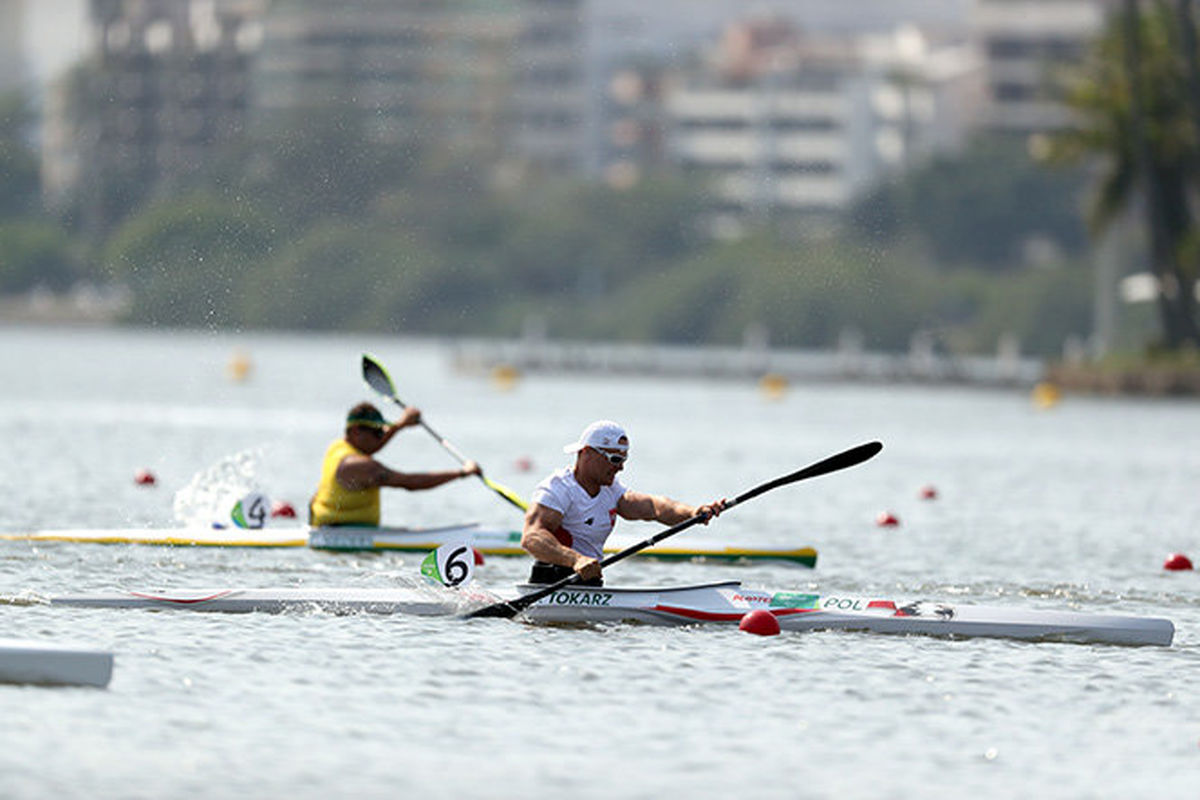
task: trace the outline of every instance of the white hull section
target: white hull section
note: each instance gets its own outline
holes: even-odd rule
[[[778,619],[781,629],[793,631],[838,630],[893,634],[912,634],[959,638],[985,637],[1043,641],[1137,645],[1170,645],[1175,626],[1167,619],[1001,607],[974,606],[745,589],[736,581],[688,586],[655,588],[569,587],[555,592],[526,609],[523,615],[533,623],[581,623],[636,622],[659,625],[736,624],[751,610],[766,609]],[[481,607],[496,599],[480,593],[409,589],[234,589],[164,593],[125,592],[112,594],[54,597],[51,602],[57,605],[159,609],[170,608],[223,612],[277,612],[293,609],[317,609],[337,613],[355,612],[449,615]],[[518,586],[517,597],[537,587]]]
[[[77,648],[34,641],[10,639],[0,639],[0,683],[105,687],[110,682],[113,666],[113,655],[109,652]]]
[[[457,596],[440,590],[398,589],[281,588],[277,589],[204,589],[167,592],[120,592],[104,594],[53,597],[50,604],[94,608],[133,608],[150,610],[177,609],[206,612],[231,613],[275,613],[310,610],[341,613],[407,614],[425,616],[454,614]]]

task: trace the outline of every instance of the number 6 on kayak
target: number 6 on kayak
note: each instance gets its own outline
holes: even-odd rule
[[[422,563],[420,570],[422,575],[434,583],[454,588],[467,585],[472,580],[475,560],[474,552],[469,542],[454,542],[443,545],[428,555]]]

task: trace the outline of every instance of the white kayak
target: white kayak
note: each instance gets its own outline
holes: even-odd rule
[[[840,630],[892,634],[913,634],[960,638],[984,637],[1044,641],[1170,646],[1175,628],[1168,619],[1019,608],[1008,606],[976,606],[849,596],[744,589],[739,581],[673,587],[570,587],[558,590],[525,609],[523,618],[536,623],[638,622],[659,625],[685,625],[707,623],[737,625],[748,612],[764,608],[776,617],[783,631]],[[432,615],[459,614],[498,600],[468,588],[459,593],[434,588],[360,589],[314,588],[202,590],[178,592],[126,592],[52,597],[51,604],[81,607],[165,609],[170,608],[219,612],[282,611],[290,609],[319,609],[337,613],[356,611]],[[521,585],[513,598],[537,588]]]
[[[430,552],[449,542],[470,542],[481,554],[497,556],[526,556],[520,545],[521,532],[470,523],[431,528],[347,527],[216,528],[53,530],[24,533],[0,533],[0,540],[22,541],[42,543],[54,542],[231,547],[309,547],[314,549],[342,551],[387,550],[414,552]],[[777,561],[814,567],[818,553],[811,547],[774,546],[748,547],[733,544],[702,534],[682,545],[662,544],[637,554],[653,558],[677,560],[711,560],[724,562]],[[608,541],[604,552],[615,553],[639,541],[635,536],[614,534]]]
[[[28,640],[10,639],[0,639],[0,683],[105,687],[110,682],[113,666],[113,655],[109,652]]]

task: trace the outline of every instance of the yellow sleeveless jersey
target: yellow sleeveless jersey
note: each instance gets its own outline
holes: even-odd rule
[[[336,478],[337,467],[346,456],[363,454],[343,439],[332,442],[325,454],[319,486],[311,502],[310,511],[310,524],[314,526],[331,525],[361,525],[378,526],[380,522],[380,493],[378,487],[360,490],[350,490],[341,485]]]

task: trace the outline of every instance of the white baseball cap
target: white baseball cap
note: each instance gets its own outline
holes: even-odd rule
[[[615,422],[607,420],[599,420],[588,425],[581,434],[578,440],[563,447],[565,453],[575,453],[587,447],[603,449],[627,451],[629,446],[627,434],[622,426]]]

